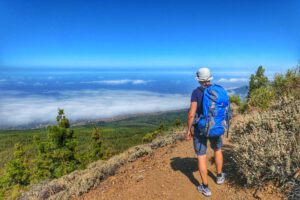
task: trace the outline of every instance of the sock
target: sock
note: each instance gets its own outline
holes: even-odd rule
[[[222,175],[222,173],[218,174],[217,173],[217,177],[221,177]]]
[[[204,188],[207,188],[208,186],[208,184],[202,184]]]

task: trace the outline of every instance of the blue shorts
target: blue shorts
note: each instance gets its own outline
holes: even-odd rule
[[[214,148],[214,151],[221,149],[222,145],[222,136],[212,137],[208,137],[208,138],[205,136],[199,135],[199,132],[195,130],[194,133],[193,141],[195,153],[196,153],[198,157],[200,155],[204,155],[206,154],[207,146],[207,140],[211,141],[210,142],[210,145],[213,150]]]

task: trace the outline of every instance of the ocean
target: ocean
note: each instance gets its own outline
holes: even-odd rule
[[[163,111],[168,111],[188,108],[190,99],[191,92],[199,85],[195,78],[195,70],[186,70],[182,69],[178,70],[127,70],[98,70],[94,69],[60,70],[46,70],[6,70],[0,73],[0,129],[10,128],[35,127],[50,123],[54,123],[58,108],[64,109],[67,116],[73,123],[81,121],[96,120],[125,115]],[[223,86],[228,90],[230,94],[236,94],[244,98],[247,92],[248,78],[251,72],[238,72],[214,71],[214,82]]]

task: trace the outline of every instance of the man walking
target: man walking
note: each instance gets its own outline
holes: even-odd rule
[[[192,131],[194,120],[200,117],[203,113],[203,99],[204,89],[211,86],[211,81],[213,78],[209,69],[207,68],[200,68],[197,72],[196,81],[197,79],[201,86],[195,89],[192,93],[191,98],[191,102],[189,111],[188,116],[188,129],[186,135],[186,139],[189,140],[193,139],[195,153],[197,154],[199,172],[202,180],[202,184],[197,187],[198,191],[202,193],[203,195],[207,196],[211,196],[211,192],[208,186],[207,168],[206,161],[207,140],[209,140],[212,149],[214,149],[216,169],[217,171],[216,184],[223,184],[225,180],[225,175],[222,171],[223,161],[223,156],[221,148],[222,146],[222,136],[211,137],[207,137],[206,134],[202,134],[204,130],[199,130],[198,126],[194,126],[194,134]]]

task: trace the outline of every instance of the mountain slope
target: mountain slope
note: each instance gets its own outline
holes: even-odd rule
[[[175,199],[182,200],[207,199],[195,189],[199,183],[200,177],[197,168],[197,161],[193,151],[192,142],[182,141],[159,149],[148,155],[141,158],[136,161],[123,166],[119,169],[115,175],[102,182],[98,187],[79,197],[75,198],[77,200],[89,200],[96,199],[103,200],[112,199],[116,200],[133,199],[143,199],[147,200],[154,199]],[[215,167],[213,163],[213,151],[209,148],[208,155],[209,185],[212,191],[212,197],[209,199],[214,199],[218,200],[222,199],[226,200],[247,199],[255,199],[255,196],[264,199],[271,199],[273,200],[280,199],[280,195],[272,194],[269,190],[271,186],[264,188],[260,191],[256,191],[252,189],[244,189],[241,182],[236,175],[236,170],[234,164],[231,159],[231,146],[225,138],[224,151],[224,160],[225,158],[224,170],[228,175],[227,182],[223,185],[217,185],[215,182]]]
[[[200,183],[200,178],[192,142],[183,140],[183,136],[185,131],[183,126],[172,133],[172,134],[157,138],[149,144],[139,145],[111,158],[107,161],[97,161],[89,165],[87,169],[75,171],[63,177],[39,184],[23,194],[19,199],[72,199],[81,200],[100,199],[106,200],[143,199],[147,200],[154,199],[190,200],[188,199],[208,199],[196,190],[196,186]],[[275,192],[278,189],[271,184],[266,184],[258,189],[244,188],[244,182],[238,174],[238,168],[233,160],[234,154],[234,147],[224,136],[224,143],[223,149],[224,155],[224,171],[227,175],[227,182],[223,185],[217,185],[215,182],[215,167],[213,161],[213,152],[209,147],[207,155],[209,175],[209,185],[213,194],[210,199],[221,200],[271,199],[275,200],[284,198],[280,194]],[[237,115],[232,122],[233,125],[240,124],[245,120],[245,116]],[[232,134],[236,130],[231,130]],[[258,171],[254,167],[253,171]]]

